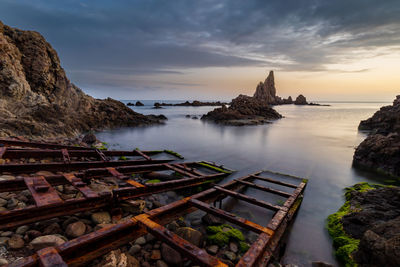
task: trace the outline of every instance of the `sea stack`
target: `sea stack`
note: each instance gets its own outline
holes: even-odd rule
[[[274,77],[274,73],[271,69],[268,76],[265,80],[264,83],[260,82],[257,87],[253,97],[259,100],[265,101],[269,104],[273,104],[276,103],[276,91]]]

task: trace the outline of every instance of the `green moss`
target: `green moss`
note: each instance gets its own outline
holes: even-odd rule
[[[309,180],[307,179],[302,179],[303,184],[304,183],[308,183]]]
[[[204,162],[198,162],[197,164],[204,167],[214,170],[218,172],[229,174],[230,174],[233,172],[231,171],[217,167]]]
[[[276,204],[281,206],[284,205],[285,201],[281,200],[277,200],[276,203]]]
[[[218,233],[211,235],[208,236],[208,240],[210,243],[218,245],[220,247],[221,247],[228,244],[229,242],[229,236],[228,236],[222,232],[218,232]]]
[[[239,243],[239,249],[240,253],[244,253],[248,251],[247,250],[251,247],[250,246],[248,243],[241,241]]]
[[[146,183],[154,184],[157,183],[161,182],[161,180],[157,179],[154,179],[146,181]]]
[[[119,159],[120,160],[126,160],[128,159],[124,156],[120,156]]]
[[[165,153],[169,154],[181,159],[184,159],[184,157],[178,153],[174,151],[170,150],[164,150]]]
[[[333,239],[333,245],[336,250],[335,254],[339,261],[340,261],[347,267],[357,266],[352,257],[353,252],[354,252],[358,249],[359,241],[358,239],[355,239],[346,234],[343,228],[342,221],[343,216],[360,210],[360,207],[351,207],[350,200],[352,196],[352,192],[356,191],[360,192],[364,192],[378,188],[383,186],[376,184],[371,184],[364,182],[353,185],[355,186],[345,188],[345,195],[346,201],[342,207],[335,213],[328,216],[327,221],[327,228],[330,235]]]
[[[208,236],[208,241],[219,246],[223,246],[228,244],[230,240],[234,240],[240,242],[245,240],[243,233],[239,230],[227,224],[221,224],[223,225],[213,226],[208,226],[206,231],[213,234]]]

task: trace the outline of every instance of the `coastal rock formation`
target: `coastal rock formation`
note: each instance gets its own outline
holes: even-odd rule
[[[186,101],[182,103],[173,104],[169,103],[158,103],[160,107],[161,106],[192,106],[196,107],[201,106],[221,106],[229,104],[227,103],[218,101],[214,102],[204,102],[195,100],[192,102]]]
[[[306,97],[304,97],[301,93],[296,99],[294,103],[296,105],[307,105],[308,103],[306,99]]]
[[[233,99],[231,104],[228,108],[225,105],[220,108],[215,109],[202,116],[201,120],[211,120],[215,122],[223,124],[239,126],[244,125],[253,125],[265,123],[276,119],[283,118],[280,114],[272,108],[264,101],[257,99],[253,97],[243,95],[239,95],[237,98]]]
[[[334,237],[334,245],[337,249],[336,254],[343,263],[355,263],[361,266],[367,267],[371,266],[400,266],[400,246],[398,245],[400,241],[400,187],[384,187],[377,185],[370,185],[366,183],[360,183],[352,187],[346,188],[346,202],[339,211],[328,218],[328,225],[330,234]]]
[[[370,118],[361,122],[358,129],[371,131],[370,135],[357,147],[353,159],[353,164],[354,166],[368,169],[395,176],[400,177],[400,96],[397,96],[392,106],[387,106],[383,107]]]
[[[0,136],[13,136],[17,135],[32,136],[72,136],[84,131],[123,126],[134,126],[160,123],[160,120],[137,113],[118,101],[108,98],[104,100],[99,100],[87,95],[68,80],[56,52],[39,33],[31,31],[24,31],[6,26],[0,22]]]
[[[253,96],[255,98],[261,100],[259,101],[264,101],[268,104],[272,105],[291,104],[293,103],[291,96],[290,95],[288,99],[283,99],[280,97],[276,95],[276,90],[274,76],[274,72],[270,71],[268,76],[264,82],[265,83],[261,82],[257,85],[256,90]]]

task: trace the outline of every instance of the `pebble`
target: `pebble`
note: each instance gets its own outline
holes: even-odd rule
[[[229,244],[229,248],[232,252],[237,253],[238,251],[238,247],[237,243],[233,242],[230,242]]]
[[[22,235],[26,233],[29,229],[29,226],[25,225],[23,226],[21,226],[17,228],[16,233],[17,234]]]
[[[147,242],[150,242],[155,240],[155,238],[152,234],[148,233],[149,234],[146,234],[145,238]]]
[[[156,263],[156,267],[168,267],[168,266],[164,261],[160,260],[159,259]]]
[[[107,224],[111,222],[111,217],[109,213],[107,212],[95,212],[97,213],[93,213],[91,216],[92,221],[96,223],[97,224]]]
[[[216,245],[212,245],[210,246],[209,246],[206,248],[207,252],[208,252],[213,255],[217,254],[219,247]]]
[[[12,249],[19,249],[23,247],[24,247],[25,242],[20,235],[13,235],[8,241],[8,246]]]
[[[225,251],[224,254],[225,257],[231,261],[235,261],[236,257],[236,254],[230,251]]]
[[[62,229],[58,223],[53,223],[51,224],[44,229],[43,233],[44,235],[61,234],[63,232]]]
[[[72,223],[67,226],[66,231],[67,236],[71,237],[73,238],[78,237],[84,234],[86,230],[86,226],[83,222],[80,221]]]
[[[182,258],[179,252],[178,252],[166,244],[164,242],[161,246],[161,254],[164,261],[173,266],[179,266],[182,262]]]
[[[139,238],[135,240],[134,244],[141,245],[145,245],[146,243],[146,239],[142,236],[143,237],[139,237]]]
[[[134,255],[140,251],[141,250],[141,246],[137,244],[133,245],[129,250],[129,254],[131,255]]]
[[[161,258],[161,254],[160,250],[152,250],[151,259],[154,260],[160,260]]]
[[[13,233],[12,231],[6,231],[2,233],[0,235],[2,237],[10,237],[14,234]]]
[[[1,258],[0,258],[0,266],[5,265],[10,263],[5,259]]]
[[[65,240],[59,236],[57,235],[44,235],[46,236],[41,236],[36,238],[30,243],[33,247],[35,250],[39,250],[43,248],[53,246],[57,246],[62,244],[65,243]]]
[[[11,180],[15,180],[15,176],[9,175],[1,175],[0,177],[0,181]]]
[[[7,204],[7,200],[6,200],[2,198],[0,198],[0,206],[2,207],[6,205]]]
[[[6,246],[8,241],[10,238],[8,237],[0,237],[0,246]]]

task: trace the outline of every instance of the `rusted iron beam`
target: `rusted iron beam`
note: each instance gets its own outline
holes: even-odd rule
[[[166,163],[172,161],[170,160],[119,160],[117,161],[72,161],[68,163],[61,162],[41,163],[29,163],[17,164],[13,163],[9,164],[4,164],[0,165],[0,172],[24,173],[28,173],[40,171],[72,171],[86,169],[91,168],[108,167],[125,166],[129,166],[149,164]]]
[[[68,265],[75,266],[82,265],[98,256],[106,253],[148,232],[152,234],[158,239],[166,243],[184,255],[202,266],[227,266],[219,260],[208,254],[202,249],[191,244],[166,229],[163,225],[169,222],[183,213],[190,212],[198,208],[225,219],[232,223],[246,228],[260,234],[257,240],[252,244],[250,248],[240,260],[236,266],[246,266],[251,267],[266,266],[269,262],[278,245],[281,238],[299,206],[302,198],[300,194],[304,191],[305,185],[300,184],[292,195],[296,201],[287,201],[288,205],[288,209],[280,209],[277,213],[284,212],[285,214],[282,221],[276,230],[260,226],[254,223],[244,223],[244,221],[238,218],[229,220],[228,218],[235,218],[228,213],[219,209],[211,208],[205,201],[210,201],[219,195],[226,195],[227,191],[236,190],[243,188],[243,184],[237,181],[232,181],[220,187],[225,190],[220,190],[215,187],[198,194],[177,201],[137,216],[128,221],[118,224],[114,226],[101,229],[97,231],[67,242],[55,248],[58,253]],[[23,262],[13,264],[18,267],[37,266],[38,262],[38,253],[21,261]],[[237,179],[239,180],[247,180],[250,176]]]
[[[41,206],[45,206],[55,204],[61,204],[63,201],[59,196],[56,191],[46,180],[43,176],[39,176],[35,177],[24,177],[24,182],[25,180],[26,185],[30,192],[36,204],[36,206],[40,207]]]
[[[7,150],[7,147],[0,147],[0,159],[3,158],[3,157]]]
[[[267,192],[273,193],[284,197],[289,197],[293,194],[279,190],[268,187],[263,186],[249,182],[242,180],[238,180],[236,179],[234,180],[240,183],[248,186],[251,187]]]
[[[37,253],[39,260],[39,265],[42,267],[66,267],[68,266],[63,260],[61,256],[59,255],[57,250],[53,247],[47,247],[37,251]]]
[[[284,186],[293,188],[297,188],[297,185],[285,182],[284,182],[277,180],[265,177],[261,177],[256,175],[252,175],[252,179],[253,178],[261,180],[272,183]]]
[[[12,146],[25,147],[38,148],[59,149],[65,148],[73,150],[78,150],[76,149],[83,150],[91,150],[92,148],[85,147],[79,146],[73,146],[65,145],[50,143],[30,142],[17,140],[0,139],[0,144],[1,144],[8,147]]]
[[[267,202],[265,201],[255,199],[257,198],[250,197],[246,195],[233,191],[225,189],[219,186],[214,186],[214,188],[221,192],[234,198],[242,200],[261,207],[277,211],[281,209],[283,209],[284,208]]]

